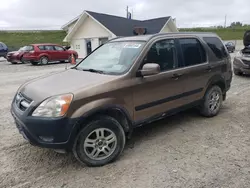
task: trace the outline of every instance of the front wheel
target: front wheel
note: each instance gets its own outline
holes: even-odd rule
[[[222,104],[223,98],[222,91],[220,87],[216,85],[211,87],[207,90],[207,91],[204,97],[202,106],[201,107],[201,111],[200,111],[203,116],[210,117],[216,116],[219,112]]]
[[[117,159],[122,152],[124,148],[125,144],[125,134],[123,129],[119,122],[115,119],[111,117],[107,116],[100,116],[91,122],[87,124],[87,126],[81,130],[76,138],[75,143],[73,147],[73,152],[76,159],[82,163],[86,164],[89,166],[102,166],[107,164]]]

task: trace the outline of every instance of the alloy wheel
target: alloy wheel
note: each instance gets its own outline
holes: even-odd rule
[[[89,134],[85,140],[84,143],[83,147],[86,154],[90,159],[95,160],[102,160],[107,158],[115,151],[117,144],[117,138],[115,134],[112,130],[105,128],[99,128],[97,129],[96,129]]]
[[[210,96],[209,105],[209,109],[212,111],[216,111],[220,105],[219,106],[220,102],[220,95],[217,91],[213,91]]]

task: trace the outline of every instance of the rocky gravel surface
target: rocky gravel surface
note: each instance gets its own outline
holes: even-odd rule
[[[0,187],[27,188],[31,187],[52,188],[72,188],[82,187],[91,188],[137,188],[156,187],[163,188],[167,187],[204,188],[237,188],[250,187],[250,92],[250,76],[234,76],[231,89],[219,115],[213,118],[205,118],[200,116],[193,110],[187,111],[149,125],[137,129],[128,143],[122,155],[116,162],[100,168],[91,168],[80,165],[71,154],[58,154],[51,150],[38,148],[30,145],[18,132],[10,113],[10,107],[11,101],[16,91],[21,84],[30,79],[64,69],[66,64],[57,64],[45,66],[32,66],[27,64],[11,65],[5,61],[0,61],[0,167]]]

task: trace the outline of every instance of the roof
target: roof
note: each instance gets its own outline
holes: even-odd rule
[[[158,33],[163,27],[170,18],[171,17],[165,17],[147,20],[139,21],[141,20],[128,19],[124,17],[122,17],[111,15],[100,13],[93,12],[89,11],[85,11],[93,17],[108,29],[117,36],[129,36],[134,35],[132,30],[136,27],[143,27],[147,28],[147,34],[151,34]]]
[[[133,36],[127,37],[118,37],[110,40],[113,41],[143,41],[147,41],[153,38],[161,36],[171,36],[169,37],[178,36],[192,36],[205,37],[209,37],[214,36],[212,37],[217,37],[217,35],[216,33],[208,32],[173,32],[169,33],[161,33],[146,35]]]
[[[129,19],[125,17],[121,17],[113,15],[111,15],[89,11],[84,11],[95,19],[110,31],[117,36],[132,36],[134,35],[133,31],[135,27],[143,27],[147,29],[147,34],[154,34],[160,32],[161,30],[167,22],[171,17],[170,16],[153,19],[145,20],[139,20]],[[78,17],[74,19],[67,24],[63,26],[64,28],[68,25],[74,22],[81,17],[79,15]]]
[[[68,22],[64,25],[62,27],[63,31],[65,29],[70,25],[78,20],[81,16],[82,15],[78,15],[78,16],[74,18]]]
[[[38,46],[43,45],[57,45],[59,44],[50,43],[39,43],[35,44],[29,44],[32,45]],[[60,46],[61,45],[59,45],[59,46]]]

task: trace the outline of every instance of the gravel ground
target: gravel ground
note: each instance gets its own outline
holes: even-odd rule
[[[234,77],[231,89],[219,115],[210,119],[201,117],[195,112],[191,110],[168,118],[164,120],[137,129],[132,138],[127,144],[123,154],[116,162],[100,168],[91,168],[80,165],[71,154],[58,154],[53,151],[32,146],[24,140],[15,127],[13,120],[10,114],[10,103],[17,88],[24,82],[35,77],[55,71],[63,70],[65,66],[60,64],[37,67],[29,65],[11,65],[4,61],[0,61],[0,117],[0,188],[11,187],[17,188],[40,187],[46,188],[55,187],[67,187],[71,188],[84,187],[88,188],[97,187],[119,188],[124,187],[128,188],[165,187],[210,187],[220,187],[233,188],[250,187],[250,128],[249,123],[250,83],[250,76]]]

